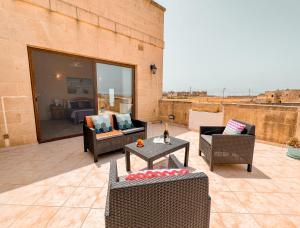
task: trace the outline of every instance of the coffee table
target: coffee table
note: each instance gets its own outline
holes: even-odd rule
[[[187,141],[173,137],[170,137],[170,144],[155,143],[154,144],[153,139],[157,137],[155,137],[144,140],[144,147],[137,147],[135,142],[133,143],[127,144],[124,148],[125,153],[126,169],[128,171],[130,171],[130,153],[134,154],[147,162],[148,166],[148,169],[153,169],[153,161],[158,159],[164,156],[176,151],[180,149],[185,148],[185,151],[184,166],[188,167],[188,163],[189,151],[190,143]]]

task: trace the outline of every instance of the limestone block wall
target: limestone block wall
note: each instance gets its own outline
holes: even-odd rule
[[[285,144],[290,137],[296,136],[300,137],[299,122],[299,117],[300,113],[298,107],[281,106],[271,105],[265,105],[243,104],[224,104],[224,125],[229,121],[227,120],[234,119],[241,120],[256,125],[256,134],[257,138],[263,140],[278,143]]]
[[[170,100],[164,99],[159,101],[159,116],[160,120],[168,122],[170,122],[183,125],[188,125],[189,115],[188,111],[190,110],[192,106],[192,102],[182,101]],[[175,116],[174,120],[170,120],[169,117],[171,115]]]
[[[191,101],[178,100],[170,99],[162,99],[159,103],[159,114],[160,120],[165,121],[167,121],[188,126],[189,125],[190,111],[191,110],[201,112],[205,112],[209,114],[212,113],[217,113],[222,111],[222,107],[220,104],[210,103],[194,103]],[[174,115],[175,119],[170,121],[169,116],[170,115]]]
[[[135,66],[136,86],[135,90],[136,112],[137,118],[149,121],[157,120],[159,113],[159,100],[162,96],[163,56],[163,47],[164,9],[150,0],[28,0],[8,0],[0,2],[0,46],[1,50],[0,57],[0,95],[3,99],[0,110],[0,147],[4,146],[4,136],[7,127],[11,146],[37,142],[30,76],[27,46],[34,47],[82,56],[128,64]],[[149,66],[154,63],[158,69],[155,77],[151,74]],[[4,113],[8,121],[4,124]],[[5,114],[3,108],[2,103],[5,109]]]

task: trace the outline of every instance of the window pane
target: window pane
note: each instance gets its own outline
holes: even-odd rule
[[[132,109],[133,103],[132,99],[133,95],[132,81],[133,73],[131,68],[118,66],[107,64],[97,63],[97,90],[98,102],[99,110],[103,112],[104,111],[109,111],[121,113],[132,113]]]

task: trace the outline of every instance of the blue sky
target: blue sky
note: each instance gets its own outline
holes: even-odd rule
[[[248,94],[250,89],[252,95],[267,90],[300,88],[300,0],[155,0],[168,9],[165,14],[165,34],[164,67],[164,91],[175,90],[189,90],[190,86],[194,90],[206,90],[211,94],[221,94],[222,89],[226,87],[227,95],[241,95]]]

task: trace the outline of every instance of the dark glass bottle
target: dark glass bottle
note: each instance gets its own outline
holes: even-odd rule
[[[165,129],[163,135],[164,139],[164,143],[170,143],[170,139],[168,129],[168,125],[169,124],[165,123]]]

